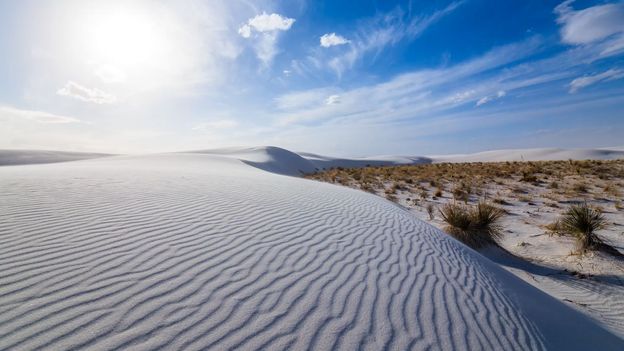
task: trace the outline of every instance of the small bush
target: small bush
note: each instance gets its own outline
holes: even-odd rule
[[[438,188],[435,193],[434,196],[437,197],[442,197],[443,194],[441,189],[439,188]]]
[[[578,251],[582,253],[588,250],[594,250],[604,245],[604,243],[601,238],[597,236],[596,231],[607,227],[607,221],[601,210],[589,206],[585,203],[582,204],[571,206],[566,212],[561,219],[561,228],[563,232],[574,236],[576,239]]]
[[[496,245],[502,234],[501,228],[499,224],[500,219],[505,215],[504,211],[496,207],[485,202],[479,202],[476,206],[470,207],[450,203],[443,206],[440,210],[441,215],[443,219],[447,224],[446,231],[457,239],[474,248],[478,248],[490,245]]]
[[[573,190],[579,193],[587,193],[589,189],[588,188],[587,184],[586,184],[582,182],[578,182],[580,183],[576,183],[573,187]]]
[[[555,235],[560,236],[563,234],[561,221],[562,220],[558,219],[553,222],[544,226],[547,231],[548,236],[553,236]]]
[[[430,220],[433,220],[435,216],[435,206],[433,204],[429,203],[428,203],[426,207],[427,212]]]

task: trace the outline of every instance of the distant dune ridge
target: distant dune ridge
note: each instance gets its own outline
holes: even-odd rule
[[[170,349],[371,350],[471,349],[476,350],[623,350],[624,342],[578,312],[534,288],[393,203],[367,193],[295,177],[278,175],[311,170],[334,160],[275,148],[255,148],[206,152],[108,157],[61,164],[0,167],[0,349],[32,350],[47,349],[135,350]]]
[[[363,158],[341,158],[326,156],[303,152],[298,153],[281,148],[268,146],[270,147],[240,148],[229,148],[210,150],[196,151],[194,152],[235,158],[254,166],[270,172],[289,175],[299,175],[303,173],[309,173],[334,167],[342,167],[349,168],[354,167],[399,165],[448,162],[483,162],[516,161],[563,160],[572,159],[576,160],[589,159],[596,159],[603,160],[624,158],[624,148],[610,149],[560,149],[554,148],[498,150],[469,154],[430,156],[399,156],[395,155],[381,156],[374,156]]]
[[[74,161],[108,156],[112,156],[111,154],[97,153],[70,152],[64,151],[31,150],[0,150],[0,166],[11,165],[39,164],[44,163],[50,163]]]
[[[211,154],[217,156],[235,158],[255,167],[274,173],[297,176],[303,174],[336,167],[355,168],[369,166],[385,166],[430,163],[451,162],[486,162],[519,161],[562,160],[572,159],[576,160],[591,159],[602,160],[619,159],[624,158],[624,147],[608,149],[570,149],[548,148],[495,150],[469,154],[442,155],[432,156],[413,156],[385,155],[360,158],[343,158],[326,156],[305,152],[296,152],[273,146],[263,146],[259,147],[235,147],[193,151],[187,153]],[[0,150],[0,166],[64,162],[111,156],[113,154],[34,150]]]

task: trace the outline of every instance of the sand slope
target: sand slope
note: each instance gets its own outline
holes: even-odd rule
[[[110,156],[110,154],[73,152],[61,151],[31,150],[0,150],[0,166],[32,164],[51,163],[73,161],[96,158]]]
[[[419,350],[426,349],[523,350],[557,349],[576,350],[622,350],[624,342],[577,312],[532,287],[392,203],[363,192],[264,171],[232,157],[202,154],[170,154],[133,157],[116,157],[69,163],[0,168],[0,349],[38,350],[83,349],[176,349],[195,350],[212,349]],[[271,166],[271,159],[256,161],[259,168]],[[273,161],[285,161],[274,155]]]

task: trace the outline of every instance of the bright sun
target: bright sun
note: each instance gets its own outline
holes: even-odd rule
[[[153,60],[157,60],[165,45],[163,37],[159,35],[155,21],[144,14],[128,11],[117,11],[113,13],[104,14],[95,17],[93,23],[89,23],[89,43],[91,53],[96,60],[120,66],[130,66],[146,64]]]
[[[72,15],[66,28],[70,34],[63,35],[66,51],[71,58],[71,64],[62,68],[71,71],[73,77],[79,76],[74,72],[80,72],[84,78],[71,78],[84,81],[98,77],[103,84],[116,84],[104,88],[108,91],[116,91],[120,94],[157,89],[184,81],[189,72],[195,72],[199,60],[198,41],[196,33],[188,29],[191,24],[184,22],[182,17],[163,4],[150,1],[122,1],[109,0],[100,2],[79,2],[69,11]]]

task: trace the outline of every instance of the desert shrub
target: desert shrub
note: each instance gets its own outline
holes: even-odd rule
[[[564,234],[563,231],[561,221],[560,219],[556,219],[555,221],[544,226],[546,230],[548,235],[551,236],[555,235],[560,236]]]
[[[575,184],[572,189],[577,192],[580,193],[587,193],[589,189],[588,188],[587,184],[583,182],[579,182]]]
[[[464,191],[461,187],[457,187],[453,189],[452,193],[455,200],[460,200],[467,204],[469,197],[468,193]]]
[[[619,197],[621,196],[620,192],[617,187],[614,183],[610,182],[611,183],[607,183],[604,187],[603,190],[605,193],[614,197]]]
[[[604,215],[600,210],[583,203],[578,205],[572,205],[566,212],[561,219],[561,228],[563,232],[572,235],[576,238],[577,247],[579,252],[584,252],[588,250],[594,250],[605,244],[603,241],[595,232],[607,226],[607,221]]]
[[[374,188],[372,187],[370,183],[362,183],[360,186],[361,189],[368,192],[373,193],[375,192]]]
[[[435,206],[433,204],[429,203],[428,203],[426,207],[427,212],[430,220],[433,220],[435,216]]]
[[[449,203],[443,206],[440,210],[441,217],[447,224],[446,231],[457,239],[474,248],[478,248],[490,245],[496,245],[502,234],[502,231],[499,223],[501,218],[505,215],[504,211],[486,202],[480,202],[475,206],[470,207]]]
[[[522,173],[522,176],[520,180],[524,182],[535,183],[539,182],[538,181],[538,177],[533,174],[525,171],[525,172]]]

